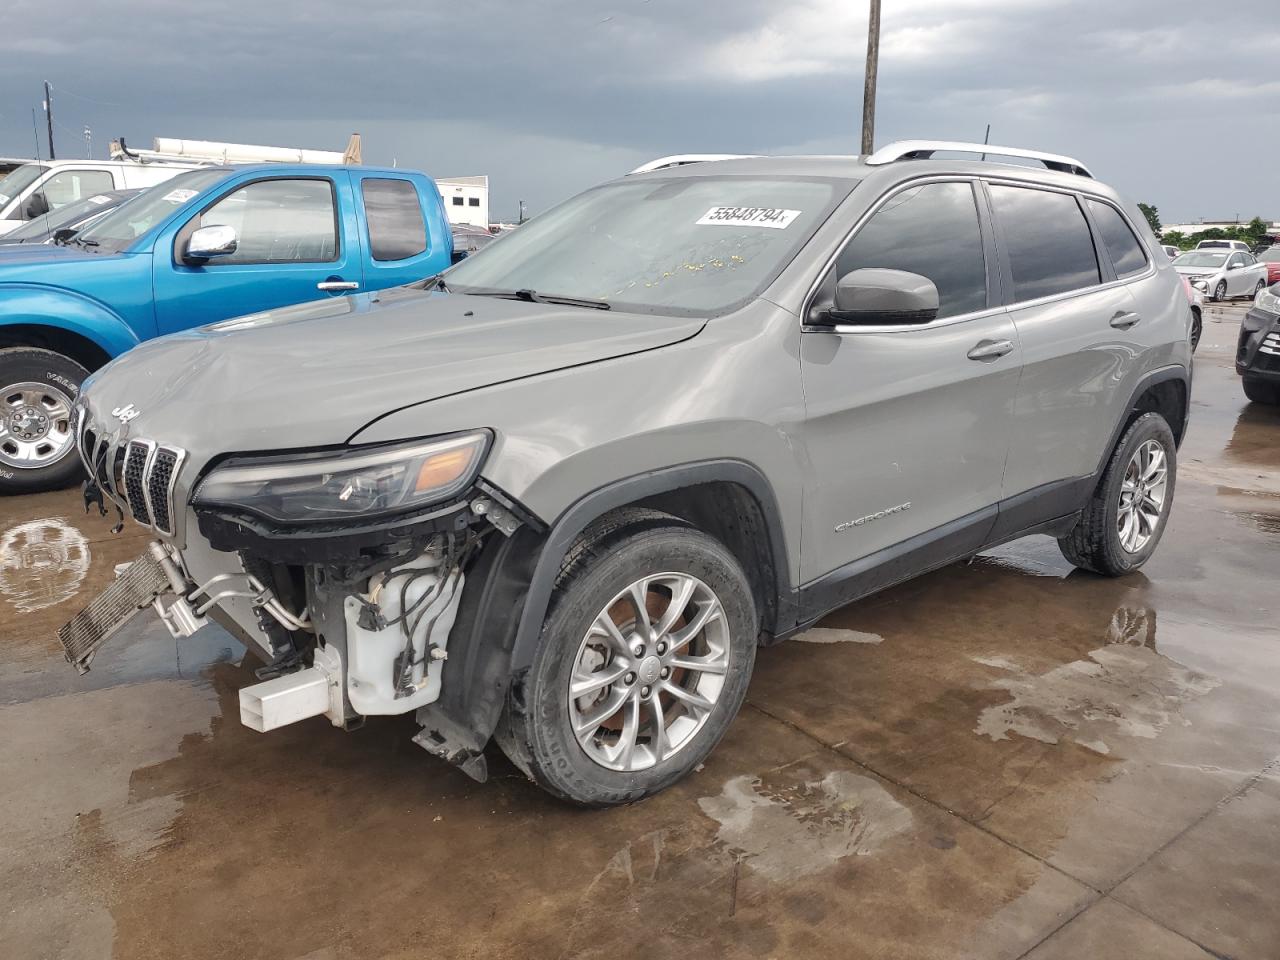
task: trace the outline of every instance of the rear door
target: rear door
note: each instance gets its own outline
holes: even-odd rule
[[[1050,499],[1057,484],[1064,488],[1064,501],[1071,501],[1078,487],[1061,483],[1091,477],[1143,371],[1147,357],[1146,325],[1128,284],[1154,272],[1154,266],[1125,217],[1110,202],[1087,200],[1069,191],[993,181],[988,186],[999,237],[1012,318],[1023,350],[1023,368],[1012,419],[1011,444],[1004,485],[1006,499],[1033,492]],[[1102,232],[1115,249],[1115,264],[1086,210],[1095,203]]]
[[[357,235],[348,175],[343,169],[324,174],[262,176],[234,182],[199,211],[163,232],[157,241],[154,256],[156,314],[160,334],[259,311],[357,291],[363,278],[360,244],[347,241]],[[186,263],[182,256],[194,230],[211,225],[229,225],[237,231],[237,252],[202,263]]]
[[[354,170],[350,172],[364,253],[363,271],[366,289],[374,290],[405,284],[434,275],[449,266],[452,246],[436,190],[429,180],[419,174],[400,175],[390,172],[367,172]]]
[[[939,290],[940,309],[936,320],[917,325],[806,327],[801,340],[801,365],[807,413],[803,431],[809,464],[803,523],[802,579],[809,582],[842,568],[835,579],[854,573],[853,563],[919,536],[953,556],[979,547],[990,528],[1000,491],[1021,356],[1014,327],[988,286],[996,282],[994,247],[987,216],[980,211],[975,181],[948,179],[902,186],[884,198],[839,254],[823,285],[863,266],[898,269],[928,277]]]

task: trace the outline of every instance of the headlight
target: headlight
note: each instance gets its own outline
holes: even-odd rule
[[[1204,292],[1208,292],[1208,281],[1201,279],[1193,279],[1190,284],[1195,288]]]
[[[1280,292],[1280,283],[1269,287],[1261,289],[1257,294],[1254,301],[1254,306],[1265,311],[1276,314],[1280,314]]]
[[[354,520],[412,510],[449,499],[466,489],[480,468],[490,440],[488,431],[479,431],[427,441],[241,461],[215,468],[196,490],[193,502],[199,506],[220,506],[246,510],[282,522]]]

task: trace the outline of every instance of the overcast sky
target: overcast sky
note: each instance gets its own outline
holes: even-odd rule
[[[155,135],[342,150],[350,131],[362,132],[365,162],[416,167],[434,176],[489,174],[493,218],[514,218],[521,197],[533,212],[656,156],[680,152],[857,153],[866,29],[864,0],[506,0],[342,2],[335,0],[118,0],[69,4],[37,0],[0,0],[0,156],[32,154],[32,116],[47,78],[53,86],[58,156],[84,156],[83,126],[91,126],[96,157],[116,135],[145,147]],[[1131,198],[1157,204],[1165,221],[1280,215],[1280,72],[1280,0],[884,0],[877,144],[908,137],[980,140],[990,121],[992,142],[1076,155]]]

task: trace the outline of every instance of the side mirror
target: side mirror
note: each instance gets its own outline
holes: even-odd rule
[[[228,225],[213,225],[199,228],[192,233],[183,256],[185,262],[202,262],[215,258],[234,254],[238,247],[238,239],[234,228]]]
[[[939,297],[935,284],[927,278],[910,272],[883,268],[861,268],[844,275],[837,280],[833,305],[827,314],[831,324],[888,325],[907,325],[928,323],[936,318],[939,307]]]

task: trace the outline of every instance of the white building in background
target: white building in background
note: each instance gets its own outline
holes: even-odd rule
[[[489,189],[487,176],[470,176],[441,179],[436,181],[442,196],[449,223],[456,225],[470,225],[487,229],[489,225]]]

